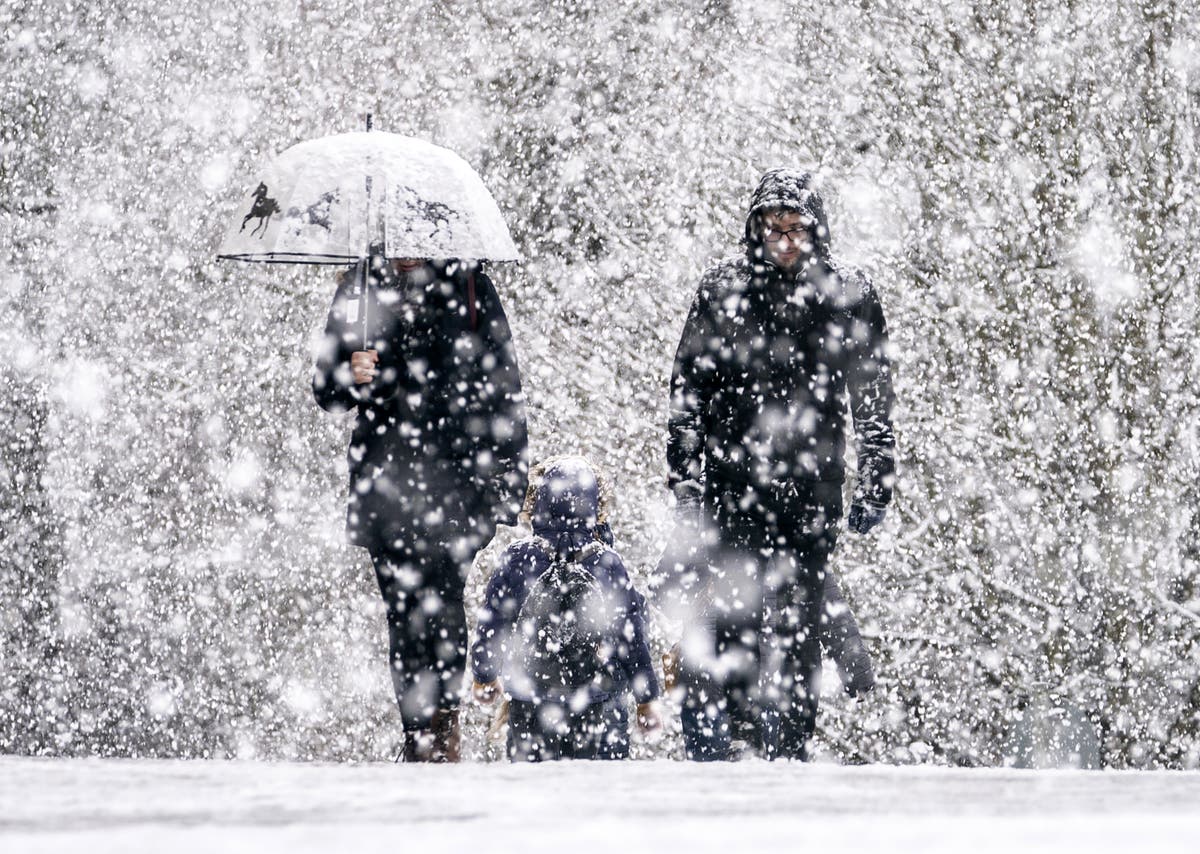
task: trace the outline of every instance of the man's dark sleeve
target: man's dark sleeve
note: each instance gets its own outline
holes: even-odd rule
[[[524,501],[528,471],[528,447],[526,411],[516,353],[509,325],[495,289],[485,275],[477,274],[479,287],[485,294],[486,310],[481,331],[487,351],[478,388],[477,408],[480,418],[476,428],[482,432],[477,438],[476,467],[482,490],[492,510],[492,517],[498,524],[514,524]]]
[[[888,354],[888,334],[882,306],[873,287],[863,279],[864,298],[855,313],[849,344],[852,352],[849,374],[847,379],[858,457],[858,477],[854,494],[854,499],[885,507],[891,500],[895,475],[895,438],[891,418],[894,402],[891,367]]]
[[[704,479],[705,412],[714,390],[719,343],[709,284],[706,280],[701,282],[686,321],[676,353],[672,372],[667,447],[668,485],[678,498],[702,495]]]
[[[876,683],[871,657],[862,639],[857,622],[848,604],[845,600],[834,572],[827,568],[824,587],[824,612],[821,622],[820,641],[827,654],[834,661],[845,689],[853,695],[872,689]]]

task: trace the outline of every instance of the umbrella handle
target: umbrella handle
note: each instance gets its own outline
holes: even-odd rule
[[[368,290],[370,278],[367,269],[370,259],[360,259],[358,264],[359,292],[362,303],[362,349],[365,351],[370,349],[369,342],[369,305]]]

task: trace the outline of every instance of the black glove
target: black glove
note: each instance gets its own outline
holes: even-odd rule
[[[882,522],[886,514],[886,506],[863,500],[856,500],[851,506],[847,519],[847,524],[850,530],[859,534],[866,534]]]

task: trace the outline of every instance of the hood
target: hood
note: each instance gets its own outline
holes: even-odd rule
[[[817,228],[815,254],[819,260],[828,263],[830,256],[830,235],[823,200],[816,186],[816,178],[812,173],[788,168],[775,168],[764,174],[752,196],[745,226],[745,241],[750,259],[756,262],[762,258],[762,242],[757,232],[757,216],[764,211],[776,208],[782,208],[797,211],[809,219]]]
[[[578,550],[595,538],[594,533],[599,521],[601,498],[600,484],[595,472],[587,461],[579,457],[568,457],[556,461],[545,469],[540,483],[535,487],[530,517],[533,534],[549,541],[561,552]]]

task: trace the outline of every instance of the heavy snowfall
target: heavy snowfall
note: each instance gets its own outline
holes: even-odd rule
[[[101,851],[223,822],[198,844],[254,848],[254,835],[291,822],[301,851],[325,825],[306,809],[309,779],[361,834],[400,811],[477,842],[518,802],[546,848],[571,836],[525,799],[564,786],[569,809],[600,789],[633,810],[643,785],[667,798],[663,820],[700,842],[723,817],[765,844],[790,828],[835,843],[854,810],[890,816],[873,846],[958,850],[1018,813],[1003,839],[1120,841],[1118,817],[1160,811],[1143,842],[1194,836],[1195,771],[1200,762],[1200,318],[1197,133],[1200,129],[1200,12],[1185,0],[885,0],[852,4],[765,0],[307,2],[0,0],[0,683],[0,837],[53,849],[52,815],[82,807],[60,832],[85,832]],[[636,585],[646,590],[673,525],[665,455],[670,364],[702,270],[738,250],[750,194],[763,171],[783,164],[820,173],[835,256],[868,272],[887,312],[895,386],[898,482],[886,522],[869,537],[842,537],[832,561],[875,663],[877,690],[852,700],[827,671],[812,765],[740,763],[712,777],[687,772],[671,700],[661,740],[634,742],[634,760],[598,769],[484,767],[501,758],[486,709],[464,707],[464,764],[403,782],[402,767],[162,762],[150,760],[289,760],[301,763],[391,762],[403,736],[388,680],[383,608],[366,554],[345,543],[346,443],[353,421],[320,412],[309,389],[314,357],[335,286],[333,268],[217,261],[220,237],[269,158],[300,141],[362,129],[368,113],[377,128],[447,146],[468,161],[494,196],[524,261],[488,266],[511,325],[528,407],[531,459],[581,452],[608,475],[616,498],[610,525]],[[477,605],[500,542],[480,553],[468,582],[468,605]],[[126,808],[97,795],[113,785],[143,788]],[[668,627],[650,625],[655,661],[672,645]],[[257,786],[278,787],[254,807],[230,804]],[[824,816],[813,825],[785,797],[790,790]],[[445,795],[462,819],[440,813],[420,786]],[[1048,824],[1062,812],[1091,817],[1070,831]],[[761,797],[735,803],[727,789],[741,779]],[[929,784],[929,810],[896,804]],[[927,824],[950,816],[950,836],[936,837]],[[220,791],[189,807],[197,785]],[[645,839],[666,831],[642,814]]]

